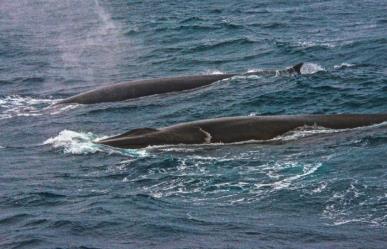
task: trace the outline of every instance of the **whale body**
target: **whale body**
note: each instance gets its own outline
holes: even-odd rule
[[[316,126],[334,129],[343,129],[360,127],[380,123],[387,121],[387,114],[335,114],[333,115],[289,115],[267,116],[228,117],[203,120],[178,124],[162,128],[145,128],[135,129],[120,135],[97,141],[96,143],[122,148],[141,148],[154,145],[196,144],[223,143],[229,143],[253,140],[269,140],[299,127],[308,126]]]
[[[97,103],[122,101],[146,96],[171,92],[175,92],[197,88],[211,84],[220,80],[227,79],[239,74],[213,74],[211,75],[183,76],[156,79],[136,80],[102,87],[73,96],[60,101],[55,104],[68,104],[72,103],[83,104],[93,104]],[[242,75],[248,76],[253,75],[294,74],[299,74],[303,63],[298,64],[285,70],[276,71],[278,70],[271,70],[247,73]]]

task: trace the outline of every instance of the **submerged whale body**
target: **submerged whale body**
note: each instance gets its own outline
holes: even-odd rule
[[[387,121],[387,114],[339,114],[337,115],[292,115],[241,117],[229,117],[203,120],[179,124],[157,129],[153,128],[145,128],[135,129],[120,135],[97,141],[96,143],[123,148],[140,148],[155,145],[194,144],[225,143],[239,142],[253,140],[268,140],[302,126],[319,126],[332,129],[343,129],[360,127],[380,123]]]
[[[83,104],[92,104],[104,102],[112,102],[121,101],[152,95],[170,92],[174,92],[192,89],[212,84],[217,81],[237,76],[239,74],[217,74],[213,75],[184,76],[165,78],[141,80],[136,80],[124,83],[116,84],[102,87],[73,96],[58,102],[57,104],[68,104],[72,103]],[[255,75],[288,74],[300,74],[303,63],[300,63],[287,69],[278,71],[274,70],[270,70],[264,71],[247,73],[241,75]]]

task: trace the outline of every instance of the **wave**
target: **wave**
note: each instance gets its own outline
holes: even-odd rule
[[[287,52],[298,52],[303,51],[305,52],[311,50],[327,50],[335,48],[339,45],[339,43],[335,41],[288,41],[274,40],[274,45],[279,48],[283,49]]]
[[[359,182],[358,180],[352,180],[348,183],[341,182],[347,185],[346,189],[339,191],[334,191],[332,194],[323,210],[322,215],[330,221],[329,225],[338,226],[351,223],[361,223],[368,224],[372,226],[385,226],[387,223],[387,215],[378,212],[374,209],[367,213],[357,212],[365,207],[376,205],[379,203],[383,203],[387,196],[383,193],[375,198],[370,198],[368,191],[368,186]]]
[[[297,162],[288,162],[284,164],[292,168],[302,167],[302,173],[287,177],[284,178],[278,181],[276,181],[269,183],[259,183],[255,184],[256,188],[258,189],[266,187],[270,187],[273,190],[280,190],[285,188],[289,188],[293,183],[295,181],[310,175],[317,171],[322,165],[322,163],[309,164],[305,164],[301,165]],[[277,178],[281,178],[283,176],[273,175],[273,172],[269,172],[268,176],[275,179]]]
[[[334,69],[341,69],[355,66],[355,64],[345,63],[345,62],[337,65],[334,65]]]
[[[335,48],[337,45],[333,43],[327,42],[319,42],[305,41],[301,41],[297,43],[298,45],[304,48],[312,48],[316,47],[327,48]]]
[[[75,108],[79,105],[54,106],[54,104],[62,99],[54,99],[46,98],[48,99],[40,98],[36,98],[28,96],[11,95],[0,98],[0,120],[5,119],[16,117],[30,117],[44,115],[44,114],[55,115]]]
[[[6,119],[18,116],[37,116],[42,115],[41,110],[46,107],[56,102],[58,100],[48,99],[44,99],[29,97],[25,97],[17,95],[13,95],[11,96],[6,96],[0,99],[0,119]]]
[[[191,155],[177,156],[176,160],[170,163],[168,169],[164,168],[162,172],[166,175],[157,181],[147,181],[145,186],[141,189],[154,198],[159,198],[171,196],[178,196],[182,197],[186,200],[192,199],[198,205],[204,202],[215,202],[221,205],[234,205],[240,203],[245,203],[254,202],[262,198],[268,198],[284,190],[301,190],[305,188],[307,182],[316,177],[315,174],[322,166],[323,162],[316,162],[308,163],[300,161],[294,158],[279,159],[273,162],[255,164],[254,166],[247,166],[246,163],[251,161],[252,157],[259,157],[259,153],[255,152],[244,152],[237,155],[233,154],[213,155]],[[145,179],[153,179],[155,171],[151,170],[134,179],[124,179],[123,182],[135,182],[140,181],[145,184]],[[230,175],[226,176],[218,171],[222,168],[227,168],[225,169]],[[235,166],[235,172],[231,173],[228,168],[230,164]]]

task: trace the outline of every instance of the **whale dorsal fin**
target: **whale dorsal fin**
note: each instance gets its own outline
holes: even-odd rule
[[[301,74],[301,69],[304,63],[299,63],[295,65],[291,68],[298,74]]]

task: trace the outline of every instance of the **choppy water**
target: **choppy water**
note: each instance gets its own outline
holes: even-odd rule
[[[150,1],[0,0],[0,248],[306,248],[387,248],[387,126],[383,124],[354,130],[336,131],[321,129],[293,131],[268,143],[247,143],[226,145],[152,147],[141,150],[124,150],[94,145],[92,140],[140,127],[156,127],[205,118],[240,115],[324,113],[371,113],[386,112],[387,92],[387,5],[385,1],[209,1]],[[49,107],[56,101],[94,87],[135,79],[169,76],[286,68],[299,62],[309,62],[302,75],[295,77],[235,77],[195,91],[142,98],[125,102],[86,106],[76,105],[58,108]]]

